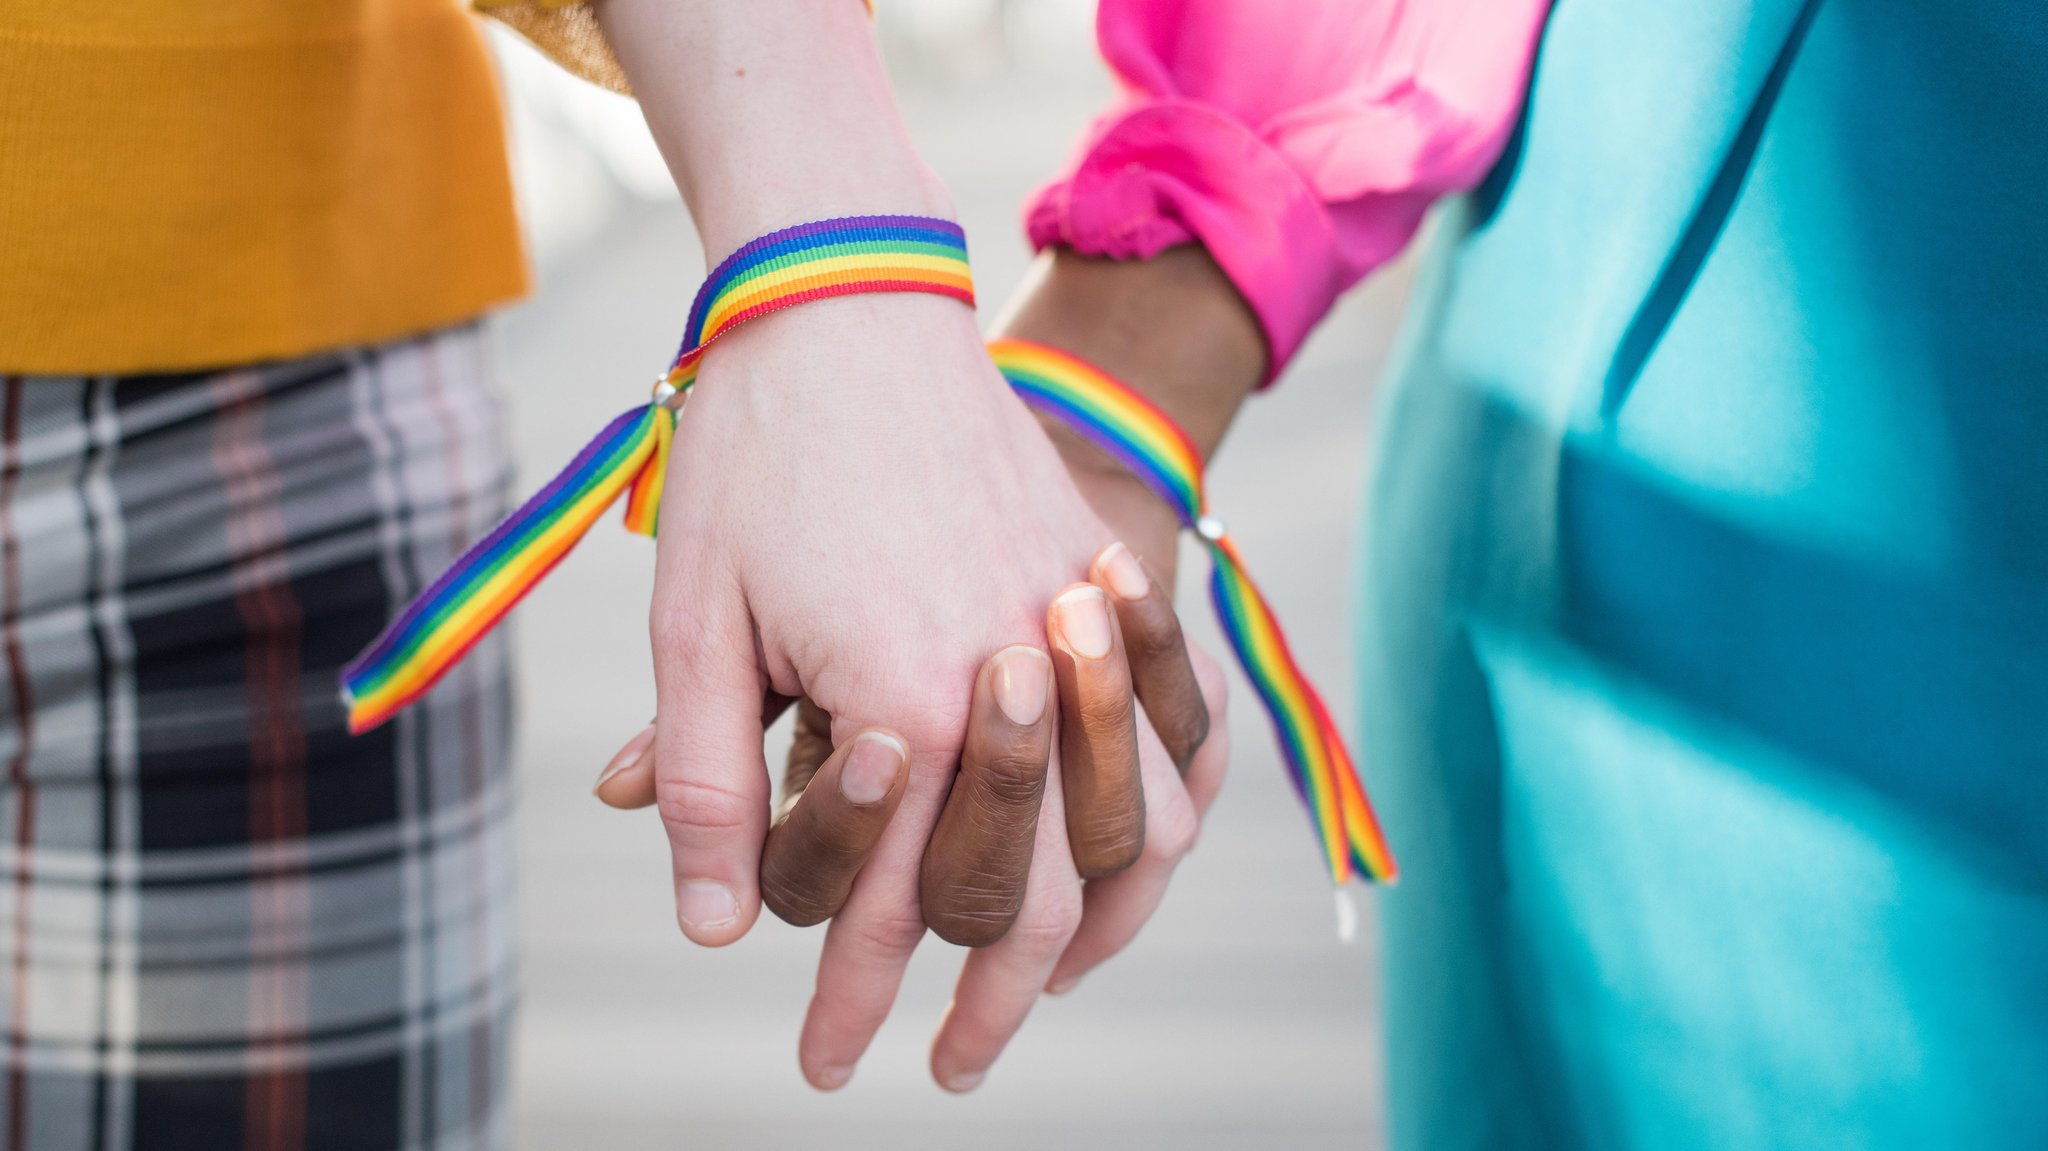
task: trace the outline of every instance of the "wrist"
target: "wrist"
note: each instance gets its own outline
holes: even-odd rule
[[[957,216],[954,201],[942,181],[908,147],[885,158],[875,151],[841,164],[816,167],[801,161],[777,164],[774,178],[755,188],[721,178],[696,187],[687,199],[708,267],[758,237],[799,224],[857,216],[919,216],[953,221]]]
[[[865,8],[855,0],[751,0],[743,5],[652,0],[601,0],[597,12],[700,233],[707,262],[715,262],[755,236],[794,224],[830,217],[878,214],[953,216],[953,204],[943,185],[919,158],[903,126]]]
[[[1146,397],[1182,428],[1205,460],[1212,458],[1238,408],[1263,376],[1267,349],[1257,320],[1216,262],[1199,246],[1182,246],[1146,260],[1121,262],[1087,258],[1057,248],[1041,255],[1024,285],[996,325],[996,335],[1046,344],[1090,362]]]
[[[1122,262],[1091,259],[1056,250],[1041,256],[1026,284],[996,326],[997,335],[1041,343],[1083,359],[1146,397],[1184,430],[1204,460],[1211,459],[1237,409],[1264,374],[1265,348],[1259,323],[1224,274],[1202,248],[1172,248],[1149,260]],[[1178,551],[1179,520],[1174,510],[1122,463],[1059,418],[1040,413],[1040,423],[1095,512],[1171,589]]]

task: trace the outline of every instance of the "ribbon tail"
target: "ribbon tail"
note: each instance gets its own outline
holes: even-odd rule
[[[650,414],[654,444],[651,454],[633,478],[624,515],[624,522],[627,530],[650,538],[656,536],[663,493],[676,426],[676,413],[664,404],[652,404]]]
[[[1371,883],[1391,885],[1398,881],[1399,868],[1365,791],[1357,768],[1322,700],[1311,683],[1304,679],[1304,689],[1320,717],[1320,724],[1327,736],[1327,747],[1335,768],[1333,775],[1338,785],[1338,800],[1354,875]]]
[[[1281,628],[1227,536],[1209,540],[1213,562],[1211,588],[1221,627],[1271,718],[1294,786],[1308,809],[1334,883],[1341,885],[1354,877],[1377,883],[1392,883],[1398,870],[1352,759],[1325,704],[1292,655]]]
[[[384,632],[342,670],[342,693],[352,734],[372,730],[426,693],[571,551],[605,509],[638,480],[665,447],[664,426],[672,432],[674,418],[656,405],[634,408],[611,421],[563,471],[493,528],[408,605]]]

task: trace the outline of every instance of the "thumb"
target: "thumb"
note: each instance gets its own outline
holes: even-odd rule
[[[742,937],[757,918],[760,906],[758,869],[768,824],[769,786],[763,755],[762,694],[751,628],[736,602],[729,611],[695,612],[653,622],[657,703],[654,798],[671,846],[679,925],[698,944],[721,947]]]

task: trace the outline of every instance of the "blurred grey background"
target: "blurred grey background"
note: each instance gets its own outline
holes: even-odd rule
[[[1062,999],[1046,999],[979,1092],[956,1099],[930,1083],[925,1055],[963,954],[928,937],[891,1019],[846,1090],[814,1094],[798,1075],[794,1049],[821,936],[767,918],[742,944],[716,952],[689,946],[674,926],[666,847],[651,813],[611,813],[588,795],[607,756],[653,714],[645,615],[653,558],[646,543],[606,525],[517,614],[523,703],[519,746],[524,993],[513,1075],[523,1148],[891,1148],[1365,1148],[1379,1146],[1376,937],[1370,913],[1357,943],[1337,942],[1331,894],[1254,696],[1234,678],[1231,779],[1165,905],[1134,947]],[[632,103],[567,78],[513,37],[495,34],[511,103],[518,179],[541,290],[493,323],[525,487],[539,482],[666,365],[703,266],[692,230]],[[1113,86],[1093,51],[1090,0],[888,0],[879,23],[914,137],[960,201],[985,312],[1000,307],[1029,259],[1017,219],[1024,194],[1050,175]],[[1384,271],[1343,302],[1273,394],[1251,404],[1214,471],[1212,495],[1289,629],[1300,658],[1351,728],[1350,605],[1369,403],[1407,287],[1406,265]],[[1228,661],[1198,584],[1207,565],[1193,554],[1184,562],[1183,612],[1197,640]],[[771,763],[788,736],[771,732]]]

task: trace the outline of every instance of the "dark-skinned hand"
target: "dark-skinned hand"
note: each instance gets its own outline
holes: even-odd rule
[[[1128,943],[1151,913],[1222,777],[1223,742],[1210,739],[1212,713],[1220,720],[1223,687],[1212,662],[1199,677],[1169,598],[1128,549],[1113,544],[1091,565],[1091,582],[1068,587],[1046,613],[1049,654],[1029,645],[1012,645],[990,656],[977,675],[961,764],[924,854],[920,890],[923,920],[943,940],[974,948],[932,1052],[934,1076],[952,1091],[975,1087],[1027,1015],[1040,987],[1060,991]],[[865,728],[833,748],[830,716],[808,700],[796,700],[795,733],[759,872],[764,903],[780,917],[801,927],[827,921],[842,908],[902,794],[908,749],[899,733]],[[598,782],[598,797],[614,807],[642,807],[654,802],[652,726],[626,746]],[[770,696],[763,719],[779,714],[793,701]],[[1049,799],[1063,819],[1040,820]]]

